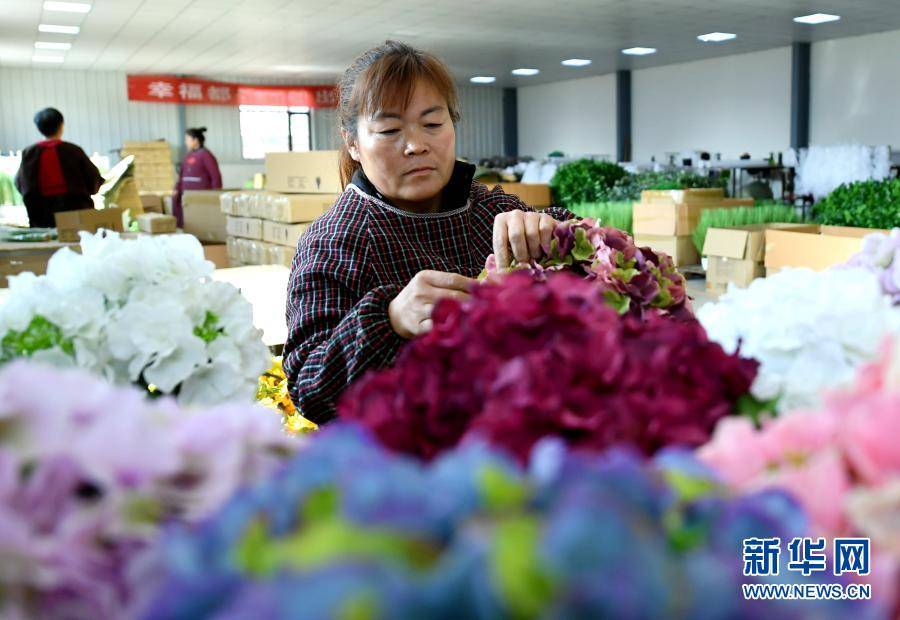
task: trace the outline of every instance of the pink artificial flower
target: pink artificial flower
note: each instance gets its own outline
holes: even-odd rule
[[[837,535],[845,530],[844,499],[851,486],[851,479],[838,442],[839,420],[832,412],[816,413],[808,412],[768,421],[760,431],[755,430],[749,420],[740,418],[726,419],[719,423],[710,442],[698,451],[698,457],[718,471],[728,485],[747,491],[779,486],[794,494],[808,512],[817,532]]]

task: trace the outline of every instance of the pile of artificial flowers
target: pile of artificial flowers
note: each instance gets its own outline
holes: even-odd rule
[[[843,601],[746,601],[740,596],[741,584],[766,581],[741,575],[740,552],[744,535],[789,537],[805,533],[805,517],[785,494],[770,491],[738,497],[730,496],[687,454],[671,453],[649,463],[631,453],[575,454],[559,442],[545,442],[535,452],[528,473],[482,443],[468,443],[427,465],[388,453],[355,427],[337,424],[323,431],[281,473],[239,494],[211,520],[174,534],[166,543],[166,575],[143,615],[145,619],[387,617],[402,619],[435,618],[535,618],[540,617],[715,618],[872,617],[872,605]],[[780,581],[817,581],[788,575]]]
[[[240,487],[269,475],[300,445],[300,440],[284,434],[277,419],[258,406],[232,404],[206,409],[182,409],[170,398],[148,399],[143,392],[132,387],[115,387],[78,369],[60,370],[26,361],[16,361],[0,369],[0,557],[4,566],[0,580],[0,616],[7,618],[123,618],[151,585],[138,574],[149,560],[163,527],[176,522],[193,522],[218,509]]]
[[[65,248],[54,254],[43,277],[28,273],[9,278],[10,296],[0,307],[0,363],[23,356],[59,366],[79,366],[116,383],[134,383],[157,393],[176,395],[182,403],[199,405],[233,401],[251,402],[260,375],[270,364],[270,354],[252,320],[252,308],[233,285],[211,280],[212,263],[205,260],[199,241],[191,235],[151,236],[125,241],[115,232],[104,231],[94,235],[81,233],[81,254]]]
[[[600,226],[591,218],[573,219],[559,223],[554,230],[550,246],[543,248],[544,257],[526,264],[513,263],[510,270],[526,270],[536,278],[542,279],[549,273],[563,270],[585,277],[600,287],[607,302],[620,314],[631,313],[641,317],[643,312],[652,309],[662,310],[678,318],[687,319],[692,317],[687,301],[684,278],[676,269],[670,257],[646,247],[638,248],[629,235],[618,229]],[[482,278],[500,274],[494,255],[489,255]]]
[[[468,301],[444,300],[433,310],[433,330],[407,345],[392,368],[369,374],[350,387],[337,407],[341,419],[359,421],[392,449],[429,459],[470,435],[485,438],[523,460],[540,437],[557,436],[577,447],[599,450],[625,442],[648,454],[672,444],[694,447],[706,442],[718,419],[733,413],[754,380],[757,363],[725,353],[719,345],[709,340],[697,321],[678,321],[654,311],[646,311],[642,319],[632,315],[619,316],[606,302],[605,291],[593,282],[563,272],[535,280],[529,273],[515,272],[477,287]]]

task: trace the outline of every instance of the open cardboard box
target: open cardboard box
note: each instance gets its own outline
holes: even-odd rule
[[[103,209],[86,209],[57,212],[55,218],[59,242],[80,242],[79,232],[84,231],[93,233],[102,228],[120,232],[124,231],[123,220],[123,209],[116,207],[110,207]]]
[[[815,230],[803,231],[780,230],[772,229],[766,231],[765,256],[765,264],[767,275],[773,274],[786,267],[804,267],[819,271],[844,263],[861,250],[863,237],[873,233],[888,233],[882,230],[862,228],[829,226],[816,226]]]
[[[818,233],[819,225],[778,223],[768,223],[732,228],[710,228],[707,232],[702,254],[708,257],[706,278],[707,290],[719,294],[725,291],[729,282],[741,287],[747,287],[754,279],[765,275],[764,265],[766,245],[766,230],[785,230],[795,232]]]

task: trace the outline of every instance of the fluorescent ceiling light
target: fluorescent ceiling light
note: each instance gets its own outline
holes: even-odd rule
[[[518,76],[531,76],[539,74],[539,70],[534,68],[519,68],[512,70],[511,74]]]
[[[71,43],[49,42],[37,41],[34,45],[35,49],[46,50],[69,50],[71,47]]]
[[[622,50],[622,53],[628,55],[642,56],[645,55],[653,54],[657,52],[657,48],[641,47],[634,47]]]
[[[589,59],[572,58],[570,59],[564,60],[560,63],[565,66],[576,67],[581,67],[590,65],[592,61]]]
[[[800,23],[814,25],[841,20],[841,17],[837,15],[818,13],[810,15],[795,17],[793,21]]]
[[[475,76],[470,78],[470,82],[478,84],[487,84],[495,82],[496,78],[493,76]]]
[[[91,4],[79,2],[44,1],[43,6],[44,10],[49,11],[80,13],[87,13],[92,9]]]
[[[40,24],[38,28],[40,32],[46,33],[69,34],[79,34],[80,28],[76,26],[50,25],[49,24]]]
[[[32,57],[33,62],[46,63],[60,63],[64,62],[64,56],[47,56],[49,55],[40,56],[36,55]]]
[[[699,41],[706,42],[722,42],[735,39],[737,35],[732,33],[716,32],[711,32],[713,33],[704,34],[697,37]]]

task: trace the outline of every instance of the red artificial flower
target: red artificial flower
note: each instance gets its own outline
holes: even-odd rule
[[[541,437],[557,435],[578,448],[601,449],[617,443],[629,443],[650,454],[667,445],[697,446],[707,441],[717,420],[733,412],[737,400],[748,392],[756,373],[757,363],[726,354],[719,345],[708,340],[702,327],[695,320],[677,321],[656,311],[620,316],[605,302],[605,292],[590,281],[563,272],[547,274],[541,282],[524,272],[517,272],[476,288],[468,301],[443,300],[433,311],[434,330],[407,345],[392,368],[368,375],[348,389],[337,410],[340,417],[361,422],[391,449],[429,459],[469,436],[481,436],[524,460]],[[651,254],[640,258],[652,262],[660,259]]]

